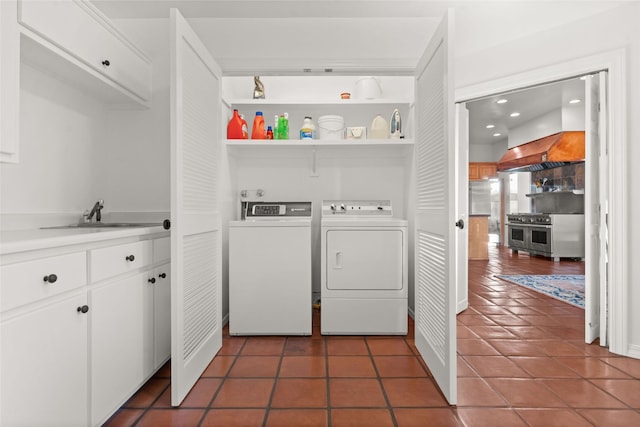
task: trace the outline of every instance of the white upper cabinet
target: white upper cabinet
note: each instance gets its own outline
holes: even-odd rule
[[[96,77],[113,90],[131,98],[135,101],[144,105],[151,99],[151,65],[149,59],[124,36],[104,15],[88,2],[67,0],[61,1],[20,0],[18,20],[24,26],[23,33],[23,56],[43,67],[53,71],[60,66],[60,59],[64,59],[91,76]],[[64,69],[64,74],[70,70]]]
[[[4,1],[0,2],[0,162],[17,163],[19,159],[19,95],[20,91],[19,78],[19,64],[20,58],[17,23],[15,18],[17,14],[17,1]]]
[[[1,0],[0,8],[0,163],[19,163],[20,127],[20,67],[23,62],[43,72],[82,90],[100,102],[120,108],[148,108],[152,94],[152,62],[116,28],[112,22],[86,0],[71,0],[45,1],[39,0]]]

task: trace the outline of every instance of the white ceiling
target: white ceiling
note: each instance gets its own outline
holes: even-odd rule
[[[580,108],[584,111],[585,82],[579,78],[572,79],[536,87],[489,97],[466,103],[469,111],[469,134],[470,144],[486,144],[490,145],[505,140],[508,136],[509,130],[541,116],[548,112],[564,107]],[[579,104],[568,104],[573,99],[581,100]],[[496,103],[500,98],[509,101],[501,104]],[[510,117],[513,112],[521,113],[518,117]],[[486,125],[495,125],[489,130]],[[497,132],[500,136],[494,136]]]
[[[511,1],[379,0],[172,0],[93,0],[94,4],[117,23],[126,33],[152,57],[165,50],[168,43],[168,17],[170,7],[177,7],[186,18],[216,59],[226,75],[252,75],[259,69],[261,74],[302,75],[304,69],[311,69],[312,74],[323,74],[329,69],[335,74],[364,74],[410,75],[447,8],[455,8],[454,52],[457,57],[509,42],[597,14],[620,5],[621,1],[547,1],[543,0]],[[470,103],[470,143],[475,144],[492,144],[507,135],[508,128],[559,107],[566,98],[575,98],[582,83],[570,82],[509,95],[510,102],[500,107],[490,98]],[[515,119],[504,115],[516,110],[522,115]],[[489,130],[485,127],[491,121],[497,128]],[[501,138],[492,137],[497,132],[502,134]]]
[[[195,29],[219,63],[225,73],[251,75],[257,68],[264,74],[301,74],[306,67],[320,74],[327,68],[343,74],[357,74],[364,69],[369,74],[411,74],[439,22],[448,8],[455,8],[455,53],[459,56],[562,25],[618,6],[621,1],[547,1],[543,0],[507,1],[385,0],[125,0],[93,0],[94,4],[108,16],[127,29],[135,27],[140,20],[167,20],[170,7],[177,7]],[[154,40],[150,35],[140,34],[142,42]]]

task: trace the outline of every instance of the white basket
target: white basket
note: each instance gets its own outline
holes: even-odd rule
[[[336,139],[344,139],[344,120],[342,116],[334,115],[327,115],[318,117],[318,138],[327,140]]]

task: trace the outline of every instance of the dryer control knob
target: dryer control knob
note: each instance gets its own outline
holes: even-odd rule
[[[340,208],[343,212],[344,211],[346,210],[346,206],[343,204],[341,204]]]

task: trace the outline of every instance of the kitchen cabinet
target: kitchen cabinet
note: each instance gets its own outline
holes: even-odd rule
[[[169,237],[164,237],[153,241],[153,264],[157,266],[153,271],[153,311],[153,338],[154,342],[153,351],[154,368],[160,368],[171,356],[171,242]]]
[[[89,251],[92,286],[90,293],[90,303],[92,310],[90,335],[91,339],[91,371],[92,385],[91,402],[92,426],[103,422],[159,368],[170,357],[170,246],[169,237],[153,240],[148,240],[104,247]]]
[[[15,252],[3,253],[0,271],[2,280],[1,321],[1,425],[75,426],[102,425],[170,356],[170,241],[166,236],[133,236],[98,240],[79,244],[80,234],[65,244],[36,247],[19,245]]]
[[[112,277],[150,265],[152,261],[152,242],[148,241],[141,241],[132,243],[110,246],[90,251],[89,255],[91,264],[91,282],[95,283],[110,277]]]
[[[18,307],[62,294],[85,286],[87,282],[86,256],[85,252],[80,251],[71,253],[11,264],[2,267],[2,298],[0,307],[3,312]]]
[[[488,225],[488,215],[470,215],[468,223],[468,258],[472,260],[488,260],[488,246],[489,242]]]
[[[90,338],[91,344],[91,425],[98,425],[105,421],[139,386],[145,379],[145,344],[145,322],[148,318],[149,307],[145,302],[145,293],[149,273],[143,272],[121,279],[115,280],[89,292],[91,312]]]
[[[3,0],[0,4],[0,64],[2,68],[0,75],[0,162],[19,163],[20,127],[20,68],[23,63],[76,87],[108,105],[118,108],[147,108],[151,99],[152,86],[151,61],[115,27],[113,23],[89,2],[65,0],[57,1]]]
[[[68,256],[56,257],[18,263],[2,267],[3,309],[0,335],[2,340],[1,367],[2,372],[1,393],[1,425],[45,426],[49,425],[86,426],[88,421],[87,393],[88,385],[88,351],[87,336],[88,318],[86,293],[84,289],[87,277],[79,277],[85,270],[85,257],[74,254]],[[58,279],[52,283],[43,281],[42,271],[52,274],[57,273]],[[10,310],[25,304],[27,309]],[[60,262],[61,269],[51,269]],[[34,273],[21,275],[15,273],[26,273],[30,270]],[[47,298],[44,304],[42,298]]]
[[[2,0],[0,4],[0,122],[0,162],[15,163],[19,162],[19,119],[20,71],[19,33],[16,19],[17,13],[17,1]]]
[[[486,179],[493,178],[497,176],[497,164],[493,162],[470,162],[469,165],[469,180],[481,180]]]
[[[171,352],[171,272],[171,267],[169,262],[167,262],[154,270],[154,277],[156,281],[153,287],[153,308],[154,320],[153,324],[154,356],[154,370],[159,368],[170,358]]]
[[[78,67],[96,76],[115,89],[143,103],[151,99],[151,67],[149,59],[139,50],[100,12],[88,2],[67,0],[55,2],[20,0],[18,20],[26,28],[41,37],[30,37],[47,48],[51,43],[55,48],[51,49],[55,52],[59,49],[63,56],[70,55]]]

